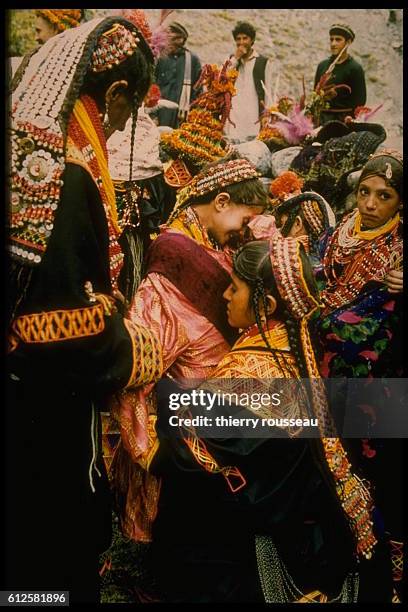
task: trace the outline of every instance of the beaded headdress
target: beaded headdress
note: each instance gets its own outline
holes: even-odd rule
[[[285,302],[289,311],[294,318],[299,320],[305,317],[318,307],[319,303],[316,298],[311,295],[304,277],[300,254],[301,243],[294,238],[288,237],[284,238],[279,232],[274,232],[270,240],[270,258],[271,264],[278,290],[282,298]]]
[[[392,186],[396,188],[396,190],[400,192],[402,188],[403,170],[403,156],[398,150],[389,148],[383,148],[372,154],[362,170],[359,179],[359,184],[362,180],[372,176],[383,176],[388,182]],[[375,167],[370,163],[374,160],[380,158],[384,158],[383,168],[377,166]],[[391,162],[386,158],[390,158],[396,161],[400,166],[394,166],[394,171]]]
[[[278,215],[284,213],[290,213],[296,206],[300,205],[302,211],[305,219],[314,235],[319,236],[329,228],[335,228],[336,222],[334,212],[326,200],[319,194],[313,191],[306,191],[288,199],[283,202],[275,209]]]
[[[197,174],[188,185],[179,191],[177,197],[175,206],[172,217],[186,202],[191,200],[195,197],[199,197],[227,186],[236,183],[259,177],[260,175],[254,166],[247,160],[247,159],[244,158],[240,159],[236,159],[214,165],[208,169]]]
[[[278,290],[290,313],[299,323],[299,334],[310,387],[312,410],[317,419],[327,465],[334,478],[336,492],[356,540],[356,555],[369,559],[377,542],[373,529],[371,513],[373,502],[369,492],[362,481],[354,474],[346,453],[337,434],[335,424],[328,406],[325,386],[320,376],[308,327],[309,318],[319,306],[318,301],[310,292],[305,279],[300,254],[301,245],[297,239],[282,237],[279,232],[274,232],[269,240],[271,265]]]
[[[36,15],[43,18],[54,26],[60,33],[68,29],[73,28],[78,26],[82,17],[82,13],[81,9],[36,9]]]
[[[120,24],[115,24],[109,31],[104,33],[101,37],[98,46],[92,54],[91,65],[92,72],[102,72],[119,64],[133,54],[140,40],[134,33]]]
[[[116,36],[118,29],[112,27],[117,24],[131,34],[132,40],[136,41],[137,30],[127,21],[121,18],[97,18],[55,36],[42,45],[30,59],[12,95],[11,130],[11,194],[10,247],[12,258],[21,264],[32,266],[39,264],[46,250],[60,198],[62,183],[61,178],[65,168],[65,150],[68,121],[90,65],[95,58],[94,53],[102,37],[103,43],[110,39],[112,31]],[[131,38],[126,34],[125,40],[117,40],[118,49],[126,48]],[[117,50],[112,52],[117,60],[121,57],[126,60],[127,55]],[[143,51],[150,61],[151,54],[146,45]],[[110,55],[105,66],[109,69]]]
[[[355,38],[355,35],[352,29],[346,24],[333,24],[330,28],[329,32],[330,34],[334,34],[341,33],[339,34],[346,37],[344,38],[350,38],[352,42]]]
[[[130,21],[142,35],[152,52],[155,59],[157,60],[160,55],[164,53],[168,43],[169,35],[167,29],[162,26],[162,19],[156,27],[151,27],[146,15],[142,9],[112,9],[109,15],[118,15]]]
[[[181,158],[186,164],[191,173],[195,173],[207,164],[219,160],[227,154],[228,148],[223,136],[223,128],[231,110],[231,98],[236,93],[234,85],[238,72],[229,68],[231,62],[227,60],[221,68],[214,65],[205,65],[199,79],[194,88],[204,86],[207,90],[192,102],[185,122],[170,133],[163,134],[161,138],[162,148],[174,159]]]

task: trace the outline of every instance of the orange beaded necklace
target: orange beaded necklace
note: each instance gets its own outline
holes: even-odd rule
[[[108,226],[109,238],[109,256],[110,276],[113,289],[117,289],[117,280],[123,264],[124,255],[118,242],[120,231],[117,218],[116,202],[113,183],[108,170],[108,157],[105,137],[97,106],[94,100],[88,96],[81,96],[76,103],[68,125],[68,137],[81,154],[88,170],[97,185],[105,212]]]

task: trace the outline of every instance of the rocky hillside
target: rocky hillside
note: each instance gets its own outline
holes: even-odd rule
[[[382,103],[383,107],[373,119],[385,126],[388,136],[386,145],[402,147],[402,40],[403,18],[402,9],[176,9],[167,20],[175,19],[183,24],[191,34],[187,44],[191,50],[199,55],[203,63],[221,63],[232,51],[234,47],[231,31],[238,20],[247,20],[257,28],[257,50],[273,59],[279,83],[278,94],[299,97],[301,90],[301,80],[304,75],[307,93],[312,89],[315,69],[319,61],[329,55],[328,40],[328,28],[333,23],[348,23],[356,33],[356,39],[351,48],[351,53],[365,68],[368,94],[367,105],[373,108]],[[10,55],[18,55],[34,47],[32,10],[10,10],[9,29]],[[145,9],[152,25],[158,22],[160,9]],[[86,18],[108,13],[107,9],[86,9]]]

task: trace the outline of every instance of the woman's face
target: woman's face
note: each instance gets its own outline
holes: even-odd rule
[[[232,281],[222,296],[228,301],[227,310],[228,323],[233,327],[238,328],[247,328],[256,322],[255,314],[252,308],[251,301],[251,290],[248,284],[237,277],[233,271],[231,275]]]
[[[357,204],[362,220],[362,225],[367,228],[374,229],[386,223],[390,218],[394,216],[401,204],[401,200],[397,191],[392,187],[387,185],[384,179],[379,176],[371,176],[360,182],[357,194]]]

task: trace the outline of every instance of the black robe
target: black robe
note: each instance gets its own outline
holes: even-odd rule
[[[338,595],[348,573],[358,572],[360,577],[358,602],[391,601],[391,567],[386,543],[380,533],[372,560],[356,562],[354,538],[336,493],[333,479],[328,470],[319,439],[238,438],[204,440],[208,450],[220,466],[237,466],[247,483],[236,494],[231,491],[222,475],[207,472],[198,464],[186,444],[168,423],[170,413],[164,397],[158,407],[158,431],[160,446],[149,469],[162,478],[158,514],[153,527],[153,567],[166,602],[265,602],[260,583],[255,550],[255,537],[263,535],[271,537],[296,586],[305,594],[317,589],[332,598]],[[271,580],[277,580],[271,567]],[[218,406],[216,415],[223,413]]]
[[[116,312],[111,317],[104,317],[105,327],[101,333],[59,341],[31,344],[20,341],[16,349],[9,354],[7,361],[6,439],[5,580],[1,588],[27,590],[71,590],[71,601],[91,602],[97,599],[98,554],[110,546],[111,532],[111,512],[109,487],[101,452],[100,410],[107,395],[125,386],[131,375],[133,363],[132,343],[120,313]],[[99,192],[91,176],[81,166],[67,163],[63,177],[64,182],[60,202],[54,221],[54,228],[41,264],[33,270],[30,285],[17,315],[93,307],[84,289],[84,281],[91,281],[95,293],[111,294],[108,253],[108,227]]]

